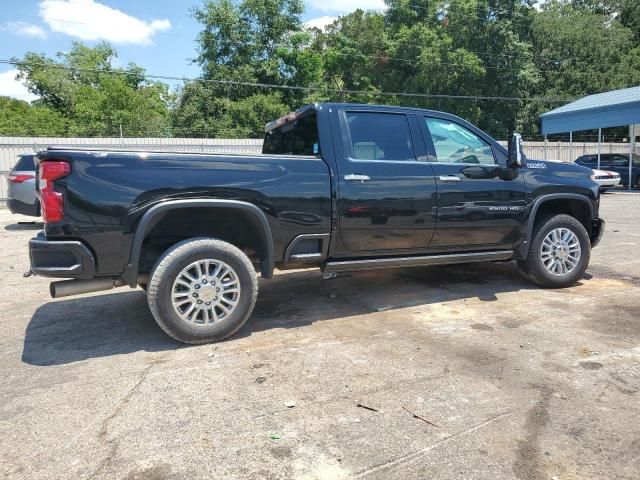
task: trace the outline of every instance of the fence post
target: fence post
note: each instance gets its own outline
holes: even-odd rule
[[[571,130],[570,134],[569,143],[570,143],[569,148],[569,156],[570,158],[573,157],[573,133]]]

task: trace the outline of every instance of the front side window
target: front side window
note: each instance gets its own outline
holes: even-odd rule
[[[617,167],[625,166],[628,167],[629,165],[629,154],[617,154],[613,156],[613,165]],[[633,154],[632,158],[633,160],[633,166],[636,167],[640,166],[640,156]]]
[[[415,161],[415,154],[409,125],[407,117],[402,114],[363,112],[346,112],[347,129],[349,137],[348,152],[349,157],[356,160],[402,161]]]
[[[613,156],[612,157],[611,164],[615,167],[628,167],[629,164],[629,160],[628,156],[619,155],[615,155]]]
[[[490,144],[480,137],[466,128],[454,122],[442,119],[425,117],[426,124],[434,145],[438,163],[445,163],[480,164],[496,164],[492,149]]]

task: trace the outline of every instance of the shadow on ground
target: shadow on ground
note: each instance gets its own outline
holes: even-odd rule
[[[180,348],[181,344],[172,340],[156,324],[148,308],[144,292],[139,290],[127,292],[69,299],[47,303],[37,309],[27,327],[22,356],[24,362],[34,365],[42,366],[66,364],[93,358],[130,353],[136,351],[160,351]]]
[[[384,270],[346,274],[332,280],[323,280],[317,269],[278,274],[273,279],[261,281],[259,298],[251,320],[238,332],[237,337],[249,336],[254,332],[278,328],[298,328],[315,322],[467,298],[476,298],[489,302],[497,300],[496,294],[534,288],[520,276],[512,263],[501,263]],[[50,302],[37,309],[28,325],[25,338],[22,360],[33,365],[44,366],[65,364],[92,358],[124,354],[136,351],[161,351],[179,348],[183,346],[169,338],[156,324],[148,308],[143,291],[132,291]]]
[[[261,282],[259,298],[251,320],[239,331],[238,336],[247,336],[254,332],[277,328],[296,328],[323,320],[328,320],[464,299],[475,298],[488,302],[497,301],[497,294],[536,288],[521,277],[514,263],[492,263],[381,270],[343,274],[332,280],[323,280],[317,272],[298,272],[276,276],[271,280]]]
[[[39,221],[35,221],[31,222],[26,221],[7,225],[3,228],[8,231],[16,231],[39,230],[43,230],[44,226],[43,222]]]

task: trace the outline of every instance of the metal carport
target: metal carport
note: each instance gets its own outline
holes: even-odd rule
[[[541,115],[542,131],[545,137],[549,134],[570,132],[570,142],[573,137],[573,132],[577,131],[598,129],[598,143],[600,146],[602,135],[601,128],[625,126],[630,125],[629,178],[629,190],[632,186],[631,182],[633,162],[633,153],[635,137],[634,124],[640,124],[640,86],[591,95],[580,99],[545,113]],[[598,169],[600,166],[600,148],[598,148]]]

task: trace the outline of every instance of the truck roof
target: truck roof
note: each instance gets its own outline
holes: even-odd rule
[[[455,115],[445,112],[427,109],[412,107],[371,104],[347,103],[327,102],[322,103],[308,104],[273,121],[268,123],[265,127],[265,133],[294,121],[310,111],[316,111],[325,108],[355,108],[372,109],[382,111],[387,111],[411,113],[418,113],[436,114],[446,116],[453,118],[460,118]]]

